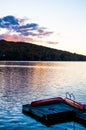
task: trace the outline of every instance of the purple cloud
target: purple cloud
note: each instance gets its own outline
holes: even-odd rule
[[[44,27],[40,29],[40,26],[36,23],[26,23],[25,25],[25,20],[24,19],[19,19],[13,16],[6,16],[2,18],[0,18],[0,28],[4,28],[10,31],[11,34],[11,30],[13,34],[13,31],[20,34],[22,36],[33,36],[37,37],[38,36],[39,37],[40,35],[40,37],[49,35],[53,33],[54,32],[51,32],[47,31]],[[23,23],[22,21],[23,20]]]
[[[43,27],[42,28],[39,24],[35,23],[31,22],[33,23],[29,22],[26,18],[19,18],[9,15],[11,16],[7,16],[0,18],[0,39],[4,39],[8,40],[6,39],[10,40],[19,41],[34,42],[40,42],[42,43],[43,38],[49,37],[50,36],[54,34],[54,32],[53,31],[49,31],[47,28]],[[48,41],[44,41],[49,44],[53,44],[54,43],[55,45],[55,42],[50,41],[50,42]]]

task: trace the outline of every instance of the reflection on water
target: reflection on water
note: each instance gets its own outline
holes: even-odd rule
[[[69,130],[82,130],[86,129],[82,126],[78,124],[73,122],[54,125],[48,128],[35,120],[22,114],[22,105],[25,104],[29,103],[34,100],[42,99],[52,97],[60,96],[65,97],[65,93],[68,91],[74,93],[75,97],[76,95],[76,100],[78,100],[86,105],[86,62],[0,62],[0,130],[10,130],[19,129],[24,130],[22,129],[29,130],[49,130],[65,130],[66,128]]]

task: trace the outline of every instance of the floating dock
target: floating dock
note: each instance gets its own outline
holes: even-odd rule
[[[30,104],[23,105],[23,110],[22,108],[23,113],[31,117],[37,119],[35,120],[39,121],[47,126],[54,125],[52,124],[67,122],[71,121],[75,121],[85,126],[86,128],[86,109],[83,109],[79,108],[81,109],[72,106],[65,102],[66,101],[61,98],[61,101],[60,99],[59,101],[60,97],[59,99],[58,97],[56,102],[56,98],[53,98],[50,100],[51,99],[43,100],[36,101]]]
[[[75,121],[81,124],[86,127],[86,110],[81,111],[83,110],[75,110],[76,114],[75,119]]]

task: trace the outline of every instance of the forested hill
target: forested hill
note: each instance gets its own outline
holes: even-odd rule
[[[86,61],[86,56],[81,55],[77,54],[64,51],[53,49],[47,47],[39,46],[34,44],[21,42],[8,42],[4,40],[0,40],[0,60],[5,60],[20,61]]]

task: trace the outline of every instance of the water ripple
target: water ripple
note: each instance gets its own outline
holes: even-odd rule
[[[72,92],[76,96],[76,100],[80,101],[85,104],[86,104],[86,72],[86,63],[76,62],[0,62],[0,130],[50,130],[85,130],[86,128],[76,123],[72,122],[65,123],[53,125],[49,128],[36,121],[36,120],[26,116],[22,113],[22,105],[25,104],[30,103],[30,102],[35,100],[47,98],[60,96],[65,97],[66,90],[67,91]]]

